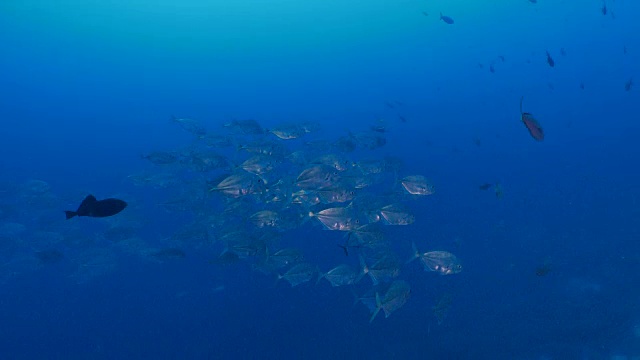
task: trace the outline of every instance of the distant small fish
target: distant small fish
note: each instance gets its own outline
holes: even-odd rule
[[[494,187],[495,194],[497,199],[502,199],[504,194],[502,186],[500,183],[496,183]]]
[[[426,11],[422,11],[422,14],[425,16],[429,16],[429,15]]]
[[[583,91],[585,88],[585,87],[584,83],[581,82],[580,85],[580,87]]]
[[[601,11],[603,15],[607,15],[607,11],[608,13],[606,3],[603,2],[603,7],[602,5]]]
[[[505,62],[505,56],[501,55],[499,55],[498,58],[499,60],[500,58],[501,62]]]
[[[401,122],[406,123],[407,121],[406,117],[402,116],[403,115],[398,115],[398,118]]]
[[[65,211],[66,219],[70,219],[76,216],[99,217],[109,217],[117,214],[127,207],[127,203],[122,200],[111,198],[102,200],[98,200],[92,195],[88,195],[82,202],[76,211]]]
[[[495,73],[495,68],[493,64],[490,64],[489,69],[489,70],[491,73]]]
[[[626,46],[627,45],[623,46],[623,54],[626,55],[628,54],[628,51]]]
[[[523,97],[521,97],[520,104],[521,120],[524,124],[533,138],[538,141],[542,141],[544,138],[544,133],[542,128],[535,118],[534,118],[532,114],[530,113],[523,112],[522,107],[523,101]]]
[[[633,84],[633,80],[631,77],[625,84],[625,91],[629,91],[632,89],[634,82]]]
[[[484,184],[483,184],[479,186],[479,190],[487,190],[491,188],[494,185],[490,183],[486,183]]]
[[[541,276],[546,276],[550,271],[551,270],[549,266],[544,265],[537,268],[536,268],[535,272],[536,276],[543,277]]]
[[[537,3],[537,0],[529,0],[530,3],[535,3],[533,4]]]
[[[562,49],[561,47],[560,52],[562,56],[566,56],[566,51],[563,47]]]
[[[454,24],[454,20],[450,17],[442,14],[441,12],[440,15],[440,20],[444,21],[447,24]]]
[[[555,62],[548,51],[546,51],[547,61],[547,62],[550,67],[554,67],[555,66]]]
[[[550,258],[546,258],[543,263],[540,266],[536,268],[535,272],[536,276],[542,277],[547,275],[552,269],[551,259]]]

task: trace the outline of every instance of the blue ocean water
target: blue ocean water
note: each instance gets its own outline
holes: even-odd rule
[[[46,1],[0,1],[0,152],[0,359],[334,359],[338,358],[527,359],[640,359],[640,227],[639,116],[635,113],[640,97],[639,1],[623,0],[399,1],[274,0]],[[397,278],[412,286],[408,302],[385,318],[382,312],[370,323],[371,311],[354,300],[369,291],[385,293],[366,276],[354,286],[336,287],[314,280],[293,287],[276,278],[287,270],[264,271],[257,256],[229,263],[219,261],[228,227],[262,234],[236,218],[272,205],[260,196],[232,213],[221,211],[235,199],[207,191],[207,182],[226,172],[196,171],[187,163],[163,167],[140,157],[155,151],[175,151],[191,162],[200,140],[170,118],[196,119],[209,133],[233,140],[231,148],[215,149],[236,165],[250,156],[241,148],[256,138],[228,134],[233,119],[255,119],[265,128],[312,121],[320,130],[296,140],[281,140],[269,133],[262,136],[295,151],[308,151],[311,143],[369,134],[385,138],[384,146],[341,152],[332,147],[319,153],[337,153],[352,161],[395,158],[403,163],[395,178],[356,193],[398,198],[416,218],[409,226],[384,226],[385,241],[400,260]],[[278,233],[277,247],[294,247],[323,272],[342,263],[360,267],[357,248],[343,254],[345,232],[324,230],[316,219],[309,218]],[[100,198],[117,197],[129,202],[127,209],[111,218],[64,218],[63,210],[74,210],[90,192]],[[414,242],[420,251],[442,250],[456,254],[464,271],[444,276],[423,269],[418,260],[408,264]],[[433,184],[436,193],[415,199],[407,194],[397,180],[408,175],[425,175]],[[523,96],[523,111],[532,113],[546,132],[543,142],[532,138],[521,120],[519,104]],[[151,253],[162,247],[180,248],[187,256],[159,259]],[[44,261],[36,254],[52,249],[62,257]],[[161,205],[178,198],[180,210]],[[453,18],[453,25],[442,21],[440,14]],[[158,179],[170,173],[170,185]]]

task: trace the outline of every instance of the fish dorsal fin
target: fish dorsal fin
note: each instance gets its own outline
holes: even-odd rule
[[[96,203],[97,201],[97,200],[94,195],[88,194],[82,202],[80,206],[80,208],[84,208],[89,207]]]
[[[89,214],[94,207],[97,202],[97,199],[92,194],[86,196],[79,206],[76,212],[81,216],[85,216]]]

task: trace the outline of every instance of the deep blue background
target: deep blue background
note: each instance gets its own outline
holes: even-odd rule
[[[32,178],[48,182],[60,201],[37,215],[55,219],[91,191],[99,197],[125,194],[146,224],[142,239],[164,238],[189,219],[171,219],[154,207],[156,192],[135,187],[126,177],[149,167],[138,155],[156,149],[166,150],[187,145],[191,138],[168,121],[170,114],[198,118],[212,131],[233,118],[255,118],[268,127],[281,122],[309,120],[321,123],[324,137],[333,139],[384,118],[391,124],[387,146],[375,154],[402,157],[406,174],[425,174],[436,183],[437,194],[410,205],[416,212],[416,224],[396,231],[395,238],[409,256],[411,240],[422,248],[451,250],[464,262],[464,273],[446,278],[422,271],[416,263],[402,268],[404,278],[412,280],[410,301],[390,317],[369,324],[367,309],[355,306],[350,290],[310,284],[292,288],[246,266],[219,267],[206,263],[211,254],[190,250],[185,260],[155,264],[118,252],[115,269],[84,282],[72,277],[70,260],[14,274],[13,255],[2,254],[0,294],[0,358],[86,359],[141,358],[408,358],[601,359],[617,355],[640,356],[640,291],[639,203],[640,199],[638,85],[625,92],[624,83],[640,76],[640,1],[607,1],[608,15],[602,14],[600,1],[429,1],[173,1],[6,1],[0,2],[0,179],[7,190]],[[290,235],[306,239],[298,247],[322,257],[336,248],[322,243],[339,235],[306,226]],[[518,101],[523,95],[525,110],[534,114],[548,134],[543,143],[533,141],[519,120]],[[454,296],[446,321],[438,325],[430,309],[445,292]],[[478,190],[478,184],[499,181],[505,190],[503,199]],[[104,225],[78,218],[88,238]],[[533,273],[547,258],[552,260],[552,271],[543,278]],[[36,218],[30,211],[12,215],[27,224]],[[439,11],[456,19],[452,26],[438,19]],[[556,67],[547,66],[545,50],[554,56]],[[395,110],[384,105],[390,100],[404,103]],[[399,112],[408,119],[405,124],[396,119]]]

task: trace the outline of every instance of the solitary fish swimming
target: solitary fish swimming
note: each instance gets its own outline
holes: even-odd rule
[[[550,67],[554,67],[555,66],[555,62],[548,51],[546,51],[547,62]]]
[[[66,219],[70,219],[76,216],[101,217],[108,217],[117,214],[126,208],[127,204],[125,201],[113,198],[110,198],[102,200],[98,200],[92,195],[88,195],[82,202],[76,211],[65,211]]]
[[[451,17],[444,15],[443,16],[441,12],[440,14],[440,19],[446,23],[447,24],[454,24],[454,20]]]
[[[522,107],[523,97],[521,97],[520,105],[521,119],[524,124],[527,128],[530,134],[535,140],[540,141],[544,140],[544,132],[542,128],[535,118],[534,118],[532,114],[530,113],[523,112]]]

